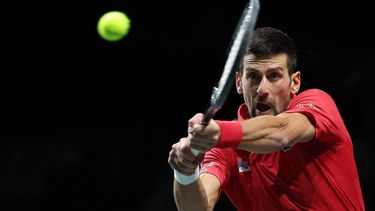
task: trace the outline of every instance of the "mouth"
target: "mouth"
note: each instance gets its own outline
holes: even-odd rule
[[[260,112],[260,113],[264,113],[271,110],[271,106],[268,105],[263,103],[257,103],[256,108],[256,110]]]

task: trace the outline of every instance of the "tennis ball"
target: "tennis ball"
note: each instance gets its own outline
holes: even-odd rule
[[[123,12],[119,11],[110,11],[101,16],[98,22],[97,27],[98,32],[100,36],[104,39],[108,41],[117,41],[121,39],[128,34],[130,28],[131,22],[127,15]]]

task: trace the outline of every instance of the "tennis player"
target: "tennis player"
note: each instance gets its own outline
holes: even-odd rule
[[[318,89],[310,89],[299,93],[301,82],[301,72],[296,70],[297,58],[294,42],[287,34],[275,28],[262,27],[255,30],[246,50],[240,70],[236,74],[235,80],[237,92],[243,96],[244,103],[239,106],[236,120],[232,121],[211,120],[207,126],[202,126],[203,114],[197,114],[190,119],[188,125],[188,135],[173,145],[169,155],[168,162],[174,171],[190,177],[190,181],[183,181],[175,177],[174,196],[178,210],[213,210],[221,194],[225,193],[237,209],[242,211],[305,210],[333,211],[338,210],[365,210],[353,149],[352,141],[333,99],[328,93]],[[197,157],[192,154],[191,148],[201,151]]]

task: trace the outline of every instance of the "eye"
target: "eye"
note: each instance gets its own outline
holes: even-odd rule
[[[270,81],[275,81],[281,78],[281,74],[277,72],[272,72],[266,77],[268,77]]]
[[[249,78],[251,80],[255,80],[256,81],[261,79],[261,77],[258,73],[254,72],[249,72],[247,76],[247,78]]]

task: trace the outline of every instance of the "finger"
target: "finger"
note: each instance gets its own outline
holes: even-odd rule
[[[205,138],[205,137],[198,134],[197,134],[193,136],[193,137],[190,141],[190,147],[196,149],[196,150],[205,152],[212,148],[212,144],[213,145],[210,140]]]
[[[191,175],[192,173],[191,171],[187,171],[184,169],[179,167],[176,163],[172,162],[171,164],[170,162],[170,165],[172,169],[177,171],[185,175]]]
[[[174,167],[178,172],[189,175],[195,172],[196,166],[191,163],[190,167],[186,166],[185,163],[181,163],[177,161],[179,160],[174,160],[174,162],[172,162]]]
[[[188,137],[184,138],[183,137],[180,141],[179,149],[176,151],[179,157],[184,156],[184,158],[190,161],[196,160],[195,159],[195,155],[192,153],[190,144],[190,140],[192,137],[191,133]],[[177,152],[181,151],[180,152],[180,153]]]
[[[190,144],[187,138],[182,138],[179,143],[176,144],[172,146],[172,149],[169,156],[172,158],[176,158],[178,159],[174,162],[178,163],[183,166],[189,168],[195,168],[193,167],[197,166],[192,164],[195,159],[195,154],[194,156],[191,150],[190,145]]]
[[[198,124],[203,120],[203,116],[204,116],[202,113],[199,113],[195,114],[188,122],[188,126],[190,127],[194,127],[192,126]]]
[[[193,126],[189,126],[187,131],[188,135],[191,134],[192,136],[193,130]]]
[[[203,130],[205,127],[205,126],[199,123],[194,125],[193,126],[192,131],[194,132],[192,133],[197,133],[203,131]]]
[[[181,167],[188,168],[192,168],[194,169],[196,165],[193,164],[194,159],[195,161],[195,157],[194,155],[193,159],[189,159],[185,156],[179,155],[181,156],[177,155],[176,158],[177,160],[176,161]]]

